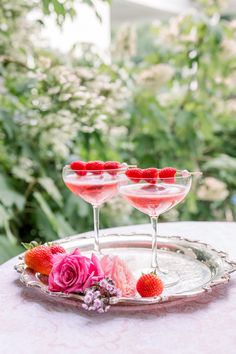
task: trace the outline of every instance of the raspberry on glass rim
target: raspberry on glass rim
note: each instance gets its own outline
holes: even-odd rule
[[[86,163],[86,169],[87,171],[91,171],[95,174],[102,174],[104,169],[104,162],[102,161],[90,161]]]
[[[125,163],[121,163],[116,161],[109,161],[105,162],[96,160],[98,161],[90,161],[86,162],[80,161],[74,161],[69,165],[72,170],[79,176],[83,176],[87,174],[87,173],[96,174],[100,175],[106,172],[112,175],[114,175],[118,173],[125,172],[129,166]]]
[[[195,172],[190,172],[187,170],[178,170],[175,168],[171,167],[167,167],[160,169],[153,167],[142,169],[135,166],[135,168],[131,167],[130,169],[129,167],[125,173],[126,177],[137,184],[140,180],[148,181],[147,182],[151,184],[155,184],[158,183],[158,180],[165,180],[166,183],[174,183],[175,181],[175,177],[186,177],[193,176],[200,177],[203,173],[199,171]]]
[[[143,173],[142,169],[138,168],[131,168],[133,169],[128,169],[125,173],[128,178],[132,181],[136,183],[137,183],[142,179],[142,175]]]
[[[87,174],[86,163],[82,161],[73,161],[70,165],[71,169],[75,171],[75,173],[79,176],[85,176]]]
[[[174,178],[177,172],[177,170],[175,168],[171,167],[166,167],[162,169],[159,172],[159,178],[162,179],[166,179],[166,182],[169,183],[174,183]]]
[[[104,163],[104,170],[108,171],[108,173],[110,173],[112,175],[116,174],[118,170],[122,167],[122,164],[120,162],[114,161],[108,161]]]
[[[159,173],[157,168],[147,168],[142,171],[142,178],[149,183],[154,184],[157,182],[158,177]]]

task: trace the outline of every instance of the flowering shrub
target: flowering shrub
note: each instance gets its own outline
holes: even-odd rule
[[[139,29],[136,38],[136,53],[129,57],[129,66],[134,74],[135,86],[132,103],[129,108],[130,118],[128,123],[129,137],[129,145],[124,147],[125,154],[129,151],[133,163],[137,162],[144,167],[155,166],[175,166],[180,169],[185,168],[192,170],[202,170],[207,180],[202,179],[202,185],[194,183],[191,192],[183,205],[162,216],[166,220],[227,220],[231,221],[236,219],[236,207],[235,203],[236,187],[236,147],[236,122],[235,118],[236,106],[236,95],[235,86],[236,68],[235,64],[236,54],[236,21],[222,20],[219,15],[219,5],[225,6],[225,1],[195,0],[205,12],[190,10],[186,13],[172,18],[166,23],[160,22],[154,25]],[[123,48],[135,48],[135,43],[129,44],[126,40],[132,36],[122,33],[124,43]],[[118,47],[122,48],[122,42],[119,35]]]
[[[72,56],[68,58],[48,50],[39,48],[35,45],[37,28],[41,24],[26,22],[26,14],[35,4],[26,0],[21,2],[2,0],[0,11],[0,163],[0,262],[21,250],[18,244],[22,241],[38,238],[46,241],[85,230],[91,227],[92,222],[90,209],[88,205],[68,192],[62,181],[61,173],[63,165],[74,158],[88,159],[120,159],[116,146],[125,132],[119,128],[125,118],[124,106],[129,96],[127,87],[128,75],[116,66],[105,66],[96,57],[96,65],[85,57],[82,62]]]

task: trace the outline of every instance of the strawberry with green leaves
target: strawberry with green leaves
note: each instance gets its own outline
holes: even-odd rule
[[[30,242],[32,243],[23,243],[23,245],[27,250],[24,256],[25,264],[30,268],[36,272],[40,273],[44,275],[49,275],[51,271],[53,263],[53,255],[60,253],[65,253],[66,251],[62,246],[55,244],[48,244],[42,245],[34,241]]]

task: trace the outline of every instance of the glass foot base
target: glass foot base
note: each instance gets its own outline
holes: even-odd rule
[[[156,273],[158,277],[160,277],[164,284],[164,287],[170,287],[175,285],[179,282],[180,278],[178,272],[174,271],[166,271],[164,272],[157,270]]]
[[[143,274],[147,274],[155,271],[157,276],[158,277],[163,281],[164,285],[165,288],[174,286],[175,285],[180,281],[180,277],[178,272],[176,271],[170,270],[166,271],[168,270],[161,271],[157,269],[155,270],[156,269],[149,267],[151,268],[148,268],[142,269],[142,273],[138,272],[134,275],[138,278],[137,279]]]

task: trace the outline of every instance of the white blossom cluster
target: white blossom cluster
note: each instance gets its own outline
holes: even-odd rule
[[[115,286],[112,280],[107,278],[104,278],[96,285],[90,288],[85,291],[84,302],[82,305],[83,308],[89,311],[96,311],[99,313],[103,313],[108,311],[110,307],[109,301],[110,297],[120,297],[121,295],[121,291],[115,287]]]

